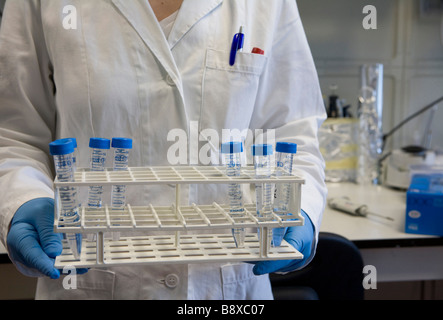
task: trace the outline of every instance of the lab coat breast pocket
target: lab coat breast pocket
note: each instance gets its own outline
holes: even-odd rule
[[[252,115],[259,86],[259,80],[267,59],[265,56],[255,54],[239,52],[237,54],[235,64],[230,67],[229,60],[229,52],[207,49],[205,70],[203,78],[201,115],[200,124],[200,129],[214,129],[218,131],[222,129],[237,129],[241,131],[247,129]]]

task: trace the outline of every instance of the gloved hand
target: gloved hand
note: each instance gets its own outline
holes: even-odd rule
[[[7,244],[10,256],[14,263],[23,266],[28,270],[25,275],[32,276],[39,276],[44,275],[56,280],[60,276],[60,271],[54,268],[54,263],[55,257],[61,254],[62,250],[61,235],[53,232],[54,214],[54,200],[50,198],[38,198],[27,202],[18,209],[11,223],[10,230],[7,237]]]
[[[303,226],[292,227],[288,227],[284,237],[284,239],[296,249],[304,255],[304,258],[299,260],[288,260],[266,261],[257,262],[253,268],[254,275],[260,275],[275,272],[289,272],[297,269],[303,266],[307,261],[311,254],[312,246],[314,239],[314,227],[311,221],[305,212],[302,209],[301,214],[305,218],[305,222]]]

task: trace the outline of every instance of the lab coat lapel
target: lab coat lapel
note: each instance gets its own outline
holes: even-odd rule
[[[147,0],[111,0],[121,13],[129,22],[162,65],[164,67],[168,74],[173,75],[171,79],[180,79],[180,75],[177,68],[168,43],[153,11]],[[176,84],[183,98],[183,91],[181,81],[177,81]]]
[[[176,45],[179,40],[202,18],[221,4],[224,0],[184,0],[181,7],[173,27],[169,36],[168,41],[171,49]]]

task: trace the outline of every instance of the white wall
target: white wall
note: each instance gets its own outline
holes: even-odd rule
[[[298,0],[299,9],[317,67],[324,96],[330,95],[329,85],[336,83],[339,87],[337,93],[351,104],[355,115],[357,104],[357,95],[359,88],[359,66],[365,63],[384,63],[384,103],[383,126],[385,133],[404,118],[443,95],[443,47],[441,37],[442,14],[439,10],[426,14],[420,14],[420,0]],[[430,113],[426,113],[404,127],[393,136],[388,147],[399,147],[420,142]],[[434,117],[432,126],[433,132],[432,146],[443,150],[443,102]],[[362,25],[362,21],[365,16],[362,11],[364,6],[370,4],[377,8],[377,30],[365,30]]]

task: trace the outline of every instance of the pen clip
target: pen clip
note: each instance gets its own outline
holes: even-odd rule
[[[230,64],[232,67],[235,63],[235,62],[237,51],[242,49],[243,48],[244,40],[243,27],[240,27],[239,33],[237,33],[234,35],[231,47],[230,58]]]

